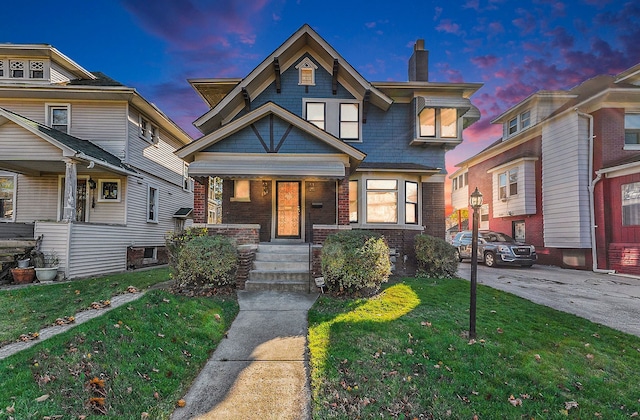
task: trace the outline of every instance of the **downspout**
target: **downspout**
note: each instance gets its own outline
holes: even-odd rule
[[[592,178],[594,163],[593,164],[594,156],[594,141],[595,135],[593,134],[594,130],[593,116],[590,114],[584,113],[575,108],[577,115],[589,119],[589,131],[588,135],[589,149],[588,172],[589,179],[590,181],[588,186],[589,194],[590,220],[590,232],[592,261],[592,271],[597,273],[614,274],[616,270],[600,269],[597,266],[596,230],[595,209],[595,202],[594,193],[596,184],[601,180],[601,174],[598,172],[596,178]]]

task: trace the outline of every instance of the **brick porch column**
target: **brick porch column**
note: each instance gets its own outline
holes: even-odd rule
[[[347,175],[338,182],[338,225],[349,225],[349,176]]]
[[[193,219],[194,223],[207,223],[207,209],[208,177],[194,177],[194,202]]]

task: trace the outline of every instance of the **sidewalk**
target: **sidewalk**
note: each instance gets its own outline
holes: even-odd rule
[[[238,291],[240,311],[230,328],[227,338],[222,341],[194,382],[184,399],[186,407],[176,409],[171,420],[193,419],[286,419],[297,420],[310,418],[310,390],[308,380],[308,355],[306,351],[307,313],[317,298],[317,294],[273,292],[256,292]]]

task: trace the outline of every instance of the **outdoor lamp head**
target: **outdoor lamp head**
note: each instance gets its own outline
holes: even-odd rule
[[[477,187],[476,187],[474,192],[471,194],[469,202],[471,207],[475,210],[476,210],[482,206],[483,201],[483,197],[481,193],[479,191]]]

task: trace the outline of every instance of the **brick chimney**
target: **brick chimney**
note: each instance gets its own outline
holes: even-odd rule
[[[409,77],[409,81],[428,81],[428,56],[429,52],[424,48],[424,39],[418,39],[414,45],[414,51],[409,60],[409,67],[408,71]]]

